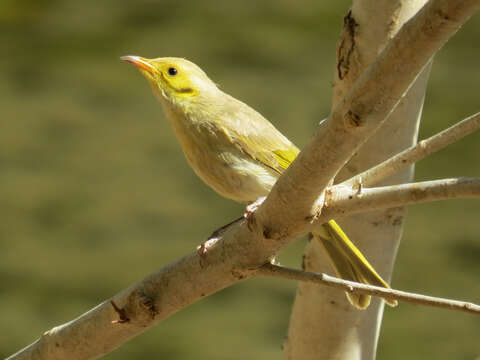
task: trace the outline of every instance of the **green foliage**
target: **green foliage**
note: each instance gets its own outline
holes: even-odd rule
[[[189,58],[203,68],[223,89],[261,112],[301,148],[318,122],[328,114],[335,57],[335,44],[349,3],[303,0],[303,3],[271,0],[261,2],[144,0],[139,1],[5,0],[0,3],[1,80],[0,85],[0,283],[0,357],[5,357],[36,339],[43,331],[74,318],[146,274],[190,252],[215,229],[241,214],[243,206],[221,198],[197,179],[184,160],[180,148],[147,84],[134,69],[118,60],[120,55],[133,54],[149,57],[178,56]],[[296,285],[285,281],[256,279],[225,290],[190,307],[112,353],[108,359],[155,358],[212,359],[279,358]],[[392,284],[398,288],[480,302],[478,202],[471,200],[417,206],[411,209]],[[380,359],[472,359],[480,353],[478,345],[479,323],[474,316],[401,304],[397,309],[387,309],[379,349]],[[478,40],[479,17],[467,24],[436,58],[426,102],[422,135],[429,135],[478,110],[478,47],[473,46]],[[477,134],[417,165],[418,178],[425,179],[462,175],[479,176]],[[299,266],[303,241],[287,249],[280,259],[283,263]]]

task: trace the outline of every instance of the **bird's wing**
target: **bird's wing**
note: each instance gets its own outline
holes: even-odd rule
[[[239,102],[242,106],[237,105],[234,113],[229,113],[225,121],[229,121],[231,126],[228,126],[228,130],[224,130],[232,143],[236,145],[241,151],[248,155],[253,159],[274,170],[280,174],[284,172],[293,161],[299,153],[299,149],[292,143],[267,120],[260,114],[243,103]]]
[[[241,150],[255,160],[259,161],[264,165],[274,170],[280,174],[284,172],[297,156],[299,151],[293,144],[287,147],[272,142],[270,138],[262,136],[256,136],[254,137],[246,135],[248,136],[237,136],[233,139],[233,143],[237,145]]]

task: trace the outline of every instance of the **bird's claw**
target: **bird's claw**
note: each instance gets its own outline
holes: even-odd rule
[[[208,240],[201,244],[197,246],[197,254],[201,257],[205,256],[205,255],[210,247],[211,248],[214,244],[214,243],[218,241],[218,237],[212,237],[213,235],[212,233],[212,235]]]
[[[260,197],[255,201],[248,205],[247,206],[244,213],[243,217],[247,220],[247,225],[250,230],[252,230],[252,225],[254,221],[253,215],[258,208],[259,208],[266,198],[265,196],[261,197]]]
[[[266,198],[264,195],[263,197],[259,197],[257,200],[246,206],[246,208],[244,214],[244,218],[248,219],[248,217],[252,215],[260,206],[265,200]]]

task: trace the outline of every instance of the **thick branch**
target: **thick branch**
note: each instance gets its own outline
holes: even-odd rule
[[[401,301],[421,305],[461,311],[480,315],[480,305],[472,303],[443,298],[429,296],[397,290],[363,284],[350,281],[344,280],[321,273],[317,273],[289,268],[277,265],[270,264],[266,264],[257,271],[258,275],[301,281],[310,282],[337,288],[348,292],[369,295]]]
[[[433,153],[442,149],[451,144],[472,133],[480,128],[480,113],[476,113],[439,133],[427,139],[421,141],[417,144],[403,151],[380,164],[349,179],[342,183],[342,185],[349,186],[354,186],[361,183],[365,186],[370,186],[421,160]]]
[[[284,240],[290,234],[301,234],[301,227],[312,215],[311,210],[316,207],[318,195],[324,191],[332,179],[350,158],[355,151],[372,135],[394,109],[403,95],[429,60],[473,13],[480,7],[480,0],[453,1],[449,0],[434,0],[428,2],[411,20],[406,23],[377,59],[364,73],[344,98],[333,110],[326,122],[320,127],[315,136],[275,185],[267,199],[255,214],[259,225],[255,228],[260,233],[267,227],[270,239]],[[285,211],[278,213],[278,206],[284,207]]]

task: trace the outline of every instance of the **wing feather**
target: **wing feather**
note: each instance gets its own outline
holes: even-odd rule
[[[299,153],[299,149],[292,143],[266,119],[262,115],[238,100],[231,98],[235,101],[231,108],[235,111],[226,111],[222,117],[224,121],[230,122],[229,126],[224,126],[222,130],[235,146],[253,159],[274,170],[280,174],[284,172],[293,161]]]

